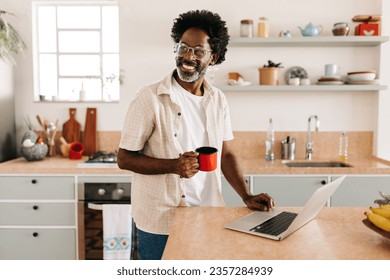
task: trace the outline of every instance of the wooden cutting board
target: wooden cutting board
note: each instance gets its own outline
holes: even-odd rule
[[[97,129],[96,126],[97,112],[96,108],[87,108],[85,127],[83,135],[84,155],[91,155],[96,152]]]
[[[66,142],[70,144],[71,143],[80,141],[81,131],[81,127],[79,123],[77,121],[75,117],[76,115],[76,108],[69,108],[69,113],[70,117],[68,121],[67,121],[63,124],[62,135],[66,141]]]

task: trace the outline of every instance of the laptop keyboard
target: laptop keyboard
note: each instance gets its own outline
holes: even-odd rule
[[[258,225],[251,229],[250,230],[250,231],[255,232],[262,233],[274,236],[276,236],[280,234],[286,230],[290,225],[293,221],[297,215],[297,213],[285,212],[281,212],[281,213],[266,221]]]

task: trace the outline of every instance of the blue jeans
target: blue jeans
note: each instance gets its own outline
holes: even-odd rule
[[[138,246],[138,258],[141,260],[160,260],[162,256],[168,237],[168,235],[153,234],[151,233],[145,232],[137,228]]]

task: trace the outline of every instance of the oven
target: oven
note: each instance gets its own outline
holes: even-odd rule
[[[92,260],[103,260],[103,233],[102,204],[131,204],[131,199],[130,195],[131,187],[131,176],[92,176],[80,176],[78,180],[78,229],[79,259]],[[131,259],[137,259],[136,240],[136,231],[133,223],[132,236]]]

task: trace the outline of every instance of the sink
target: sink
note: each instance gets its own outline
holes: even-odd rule
[[[306,168],[310,167],[325,168],[340,168],[351,167],[353,166],[349,164],[344,162],[334,161],[287,161],[282,163],[289,167],[301,167]]]

